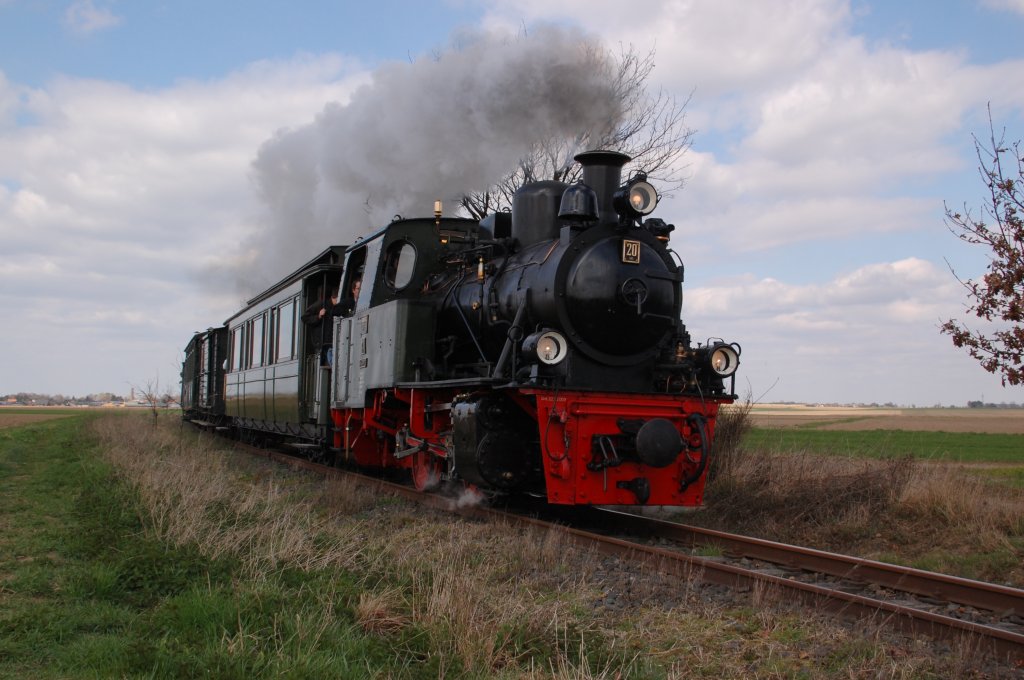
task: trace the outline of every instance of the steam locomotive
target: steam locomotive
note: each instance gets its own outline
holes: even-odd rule
[[[651,216],[659,197],[643,172],[621,182],[626,154],[593,150],[575,156],[583,169],[582,182],[570,185],[550,180],[529,184],[514,194],[511,209],[479,220],[445,217],[438,201],[431,219],[397,219],[349,247],[333,246],[251,300],[224,324],[195,334],[186,347],[182,376],[183,418],[203,426],[230,428],[244,439],[281,442],[338,464],[407,471],[419,490],[449,479],[497,492],[543,495],[551,504],[700,505],[719,406],[733,401],[740,345],[717,340],[695,345],[681,320],[683,266],[667,245],[674,226]],[[302,311],[352,289],[361,284],[346,313],[311,325],[302,321]]]

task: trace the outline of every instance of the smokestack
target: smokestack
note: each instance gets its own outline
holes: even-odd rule
[[[595,191],[598,198],[599,214],[599,223],[618,223],[618,217],[613,206],[613,196],[621,184],[621,168],[632,158],[625,154],[613,151],[589,151],[578,154],[573,158],[583,166],[583,183]]]

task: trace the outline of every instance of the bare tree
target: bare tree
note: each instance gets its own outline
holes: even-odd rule
[[[159,410],[161,407],[166,408],[168,404],[168,400],[175,401],[165,392],[162,396],[159,376],[153,379],[148,380],[144,386],[131,385],[139,400],[149,408],[153,418],[153,424],[154,428],[158,424]]]
[[[1019,141],[1008,147],[1004,142],[1005,129],[997,140],[989,112],[990,139],[984,144],[975,137],[975,146],[979,161],[979,171],[990,195],[978,215],[965,206],[962,213],[946,208],[946,225],[960,240],[990,249],[987,273],[979,280],[969,279],[961,282],[967,292],[968,303],[967,311],[985,322],[987,330],[975,330],[956,320],[947,320],[941,327],[941,332],[950,335],[955,346],[965,348],[988,372],[1000,375],[1003,386],[1024,384],[1024,225],[1024,156]]]
[[[630,155],[634,166],[645,171],[663,195],[670,195],[685,182],[675,161],[690,147],[694,131],[685,125],[685,109],[690,97],[681,102],[663,90],[652,93],[647,90],[647,81],[655,66],[653,51],[642,55],[631,46],[617,54],[609,52],[594,55],[595,64],[606,63],[620,111],[618,119],[609,121],[601,128],[580,129],[573,137],[555,137],[538,142],[527,155],[520,159],[517,168],[488,190],[463,196],[461,206],[477,220],[510,206],[512,195],[526,183],[547,179],[573,183],[581,177],[581,169],[572,159],[577,152],[593,149],[616,150]]]

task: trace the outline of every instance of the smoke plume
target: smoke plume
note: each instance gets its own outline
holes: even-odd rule
[[[574,31],[546,27],[528,36],[511,37],[486,32],[460,36],[460,44],[441,54],[409,63],[391,63],[376,70],[370,83],[357,90],[347,104],[328,103],[311,124],[279,132],[261,146],[252,168],[254,181],[267,210],[265,222],[245,246],[244,264],[238,278],[249,293],[281,277],[331,244],[351,244],[357,237],[386,224],[396,213],[406,217],[431,215],[434,199],[444,199],[446,214],[452,214],[461,195],[486,189],[518,166],[516,161],[549,138],[574,138],[614,126],[622,113],[615,94],[612,57],[600,44]]]

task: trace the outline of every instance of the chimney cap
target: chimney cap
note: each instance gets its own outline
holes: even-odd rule
[[[615,167],[621,167],[631,160],[630,156],[621,152],[604,150],[592,150],[579,153],[573,158],[578,162],[585,167],[593,165],[605,165]]]

